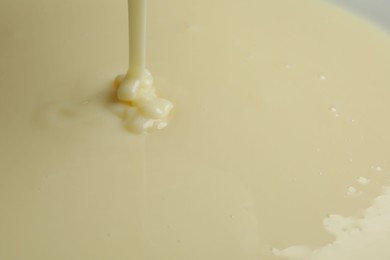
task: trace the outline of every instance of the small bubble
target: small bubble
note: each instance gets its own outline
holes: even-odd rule
[[[290,70],[294,67],[290,64],[286,64],[285,66],[284,64],[284,68],[287,70]]]
[[[360,194],[356,188],[352,186],[350,186],[347,190],[346,194],[348,195],[346,196],[355,196]]]
[[[372,169],[378,172],[382,172],[383,170],[383,168],[379,166],[371,166],[371,170]]]
[[[319,74],[318,76],[319,80],[323,81],[327,80],[327,79],[326,75],[322,74]]]
[[[324,172],[319,172],[319,175],[322,176],[324,175]]]
[[[231,220],[232,219],[236,219],[236,216],[234,215],[230,215]]]
[[[340,114],[338,112],[336,107],[332,106],[331,106],[328,108],[330,112],[334,113],[335,117],[340,117]]]
[[[369,179],[366,178],[362,176],[363,177],[360,177],[357,179],[358,183],[363,184],[361,185],[365,185],[369,183],[370,182]]]

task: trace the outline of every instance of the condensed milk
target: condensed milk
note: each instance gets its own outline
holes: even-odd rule
[[[157,97],[166,97],[175,114],[167,128],[152,135],[132,133],[144,132],[143,123],[149,119],[133,103],[125,105],[144,117],[141,123],[129,126],[121,115],[124,107],[112,80],[129,67],[128,52],[127,2],[120,0],[19,1],[3,0],[0,4],[0,117],[2,123],[0,139],[0,259],[25,260],[105,260],[109,259],[230,260],[280,259],[389,260],[390,222],[389,170],[390,124],[388,118],[390,88],[390,39],[387,33],[358,17],[327,3],[309,0],[240,1],[212,0],[204,1],[182,0],[149,1],[145,67],[153,76]]]

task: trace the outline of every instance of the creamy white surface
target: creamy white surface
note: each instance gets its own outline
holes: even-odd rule
[[[275,252],[293,259],[291,250],[299,253],[298,259],[352,259],[388,259],[389,221],[387,217],[389,195],[381,187],[388,186],[390,163],[388,159],[390,139],[389,109],[390,59],[389,36],[366,22],[326,4],[310,0],[240,1],[213,0],[207,1],[177,0],[149,1],[148,64],[162,95],[170,98],[177,107],[174,121],[166,130],[151,136],[132,135],[123,129],[122,121],[112,111],[113,96],[112,79],[127,67],[127,9],[125,1],[86,0],[82,1],[17,1],[5,0],[0,3],[0,116],[2,123],[0,141],[0,258],[22,260],[177,259],[230,260],[276,259]],[[362,177],[371,180],[366,185],[358,181]],[[347,233],[357,225],[359,233]]]

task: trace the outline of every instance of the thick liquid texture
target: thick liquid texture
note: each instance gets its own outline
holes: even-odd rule
[[[124,126],[129,130],[136,133],[151,133],[163,129],[168,125],[168,121],[172,113],[173,105],[170,101],[158,97],[156,91],[152,74],[146,68],[146,20],[147,13],[146,0],[128,0],[129,34],[129,68],[127,74],[118,76],[114,83],[117,91],[117,101],[113,109],[124,121]]]
[[[121,119],[112,113],[113,96],[112,78],[127,68],[127,2],[120,0],[55,1],[51,0],[23,1],[3,0],[0,5],[0,118],[2,123],[0,141],[0,259],[25,260],[105,260],[109,259],[210,260],[299,259],[390,260],[390,208],[389,181],[390,125],[388,116],[390,88],[390,37],[368,23],[333,6],[310,0],[239,1],[211,0],[206,1],[182,0],[149,1],[148,68],[152,71],[160,93],[170,98],[177,107],[175,119],[167,129],[153,136],[131,135],[123,127]]]

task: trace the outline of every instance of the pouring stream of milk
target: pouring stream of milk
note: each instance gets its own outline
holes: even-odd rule
[[[118,76],[115,82],[117,89],[117,96],[123,105],[119,110],[119,115],[123,118],[125,127],[132,132],[141,133],[148,133],[165,128],[168,124],[168,120],[171,114],[174,105],[168,100],[160,98],[157,96],[152,75],[146,68],[145,62],[146,50],[146,0],[128,0],[129,30],[129,69],[126,76],[122,75]]]

